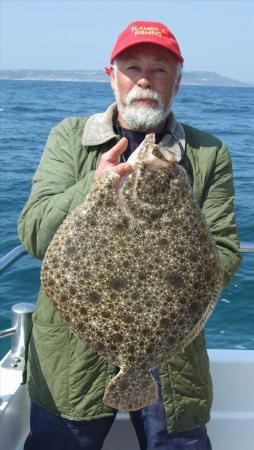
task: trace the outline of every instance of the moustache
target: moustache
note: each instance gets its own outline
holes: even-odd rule
[[[163,107],[161,95],[157,92],[151,89],[144,89],[136,87],[131,90],[128,94],[126,100],[127,105],[130,106],[133,102],[137,100],[146,99],[156,101],[157,104],[161,107]]]

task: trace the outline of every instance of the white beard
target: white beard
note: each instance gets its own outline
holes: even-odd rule
[[[168,106],[164,111],[161,95],[157,92],[149,88],[148,89],[144,89],[137,86],[134,86],[128,94],[126,98],[126,105],[123,105],[120,98],[119,92],[117,86],[115,89],[115,95],[117,103],[117,107],[120,114],[124,121],[130,129],[137,130],[147,131],[156,127],[160,124],[164,122],[170,111],[171,107],[171,102]],[[134,100],[143,99],[145,98],[152,99],[157,102],[153,105],[145,105],[133,103]]]

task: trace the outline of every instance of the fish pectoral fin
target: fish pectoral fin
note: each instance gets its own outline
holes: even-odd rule
[[[104,404],[118,410],[125,411],[136,411],[155,402],[158,397],[158,389],[157,384],[150,372],[143,372],[139,370],[130,369],[129,371],[124,371],[122,370],[115,376],[106,389],[103,400]]]

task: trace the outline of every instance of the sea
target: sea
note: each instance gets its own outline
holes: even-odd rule
[[[10,80],[0,80],[0,125],[1,129],[0,166],[1,170],[0,181],[1,202],[0,207],[0,257],[20,244],[17,233],[17,220],[30,193],[32,177],[39,162],[49,132],[57,123],[67,117],[93,114],[104,111],[114,99],[109,82],[97,82]],[[197,86],[183,85],[180,90],[173,108],[178,120],[214,134],[228,145],[231,153],[234,172],[235,194],[235,208],[241,243],[254,244],[254,88],[250,87]],[[223,290],[214,312],[206,324],[205,331],[208,348],[233,349],[254,349],[254,253],[244,253],[242,263],[229,286]],[[39,287],[40,262],[28,255],[19,260],[5,272],[0,275],[0,330],[10,327],[10,312],[13,304],[21,302],[35,302]],[[0,359],[10,347],[10,338],[0,339]]]

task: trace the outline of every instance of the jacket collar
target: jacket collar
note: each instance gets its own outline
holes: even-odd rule
[[[113,129],[113,120],[116,110],[116,103],[112,103],[104,113],[95,114],[89,117],[85,125],[82,140],[82,144],[85,146],[95,146],[103,144],[114,138],[118,137],[117,136]],[[182,159],[185,147],[185,135],[183,127],[180,123],[176,121],[174,114],[171,112],[168,117],[167,126],[167,130],[159,144],[169,149],[176,154],[176,157],[178,162]]]

